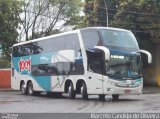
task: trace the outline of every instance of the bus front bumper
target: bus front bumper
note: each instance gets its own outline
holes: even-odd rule
[[[143,90],[142,86],[143,88],[142,84],[141,86],[131,88],[129,87],[118,87],[116,86],[106,87],[104,93],[109,95],[112,94],[128,95],[136,94],[140,95],[138,94],[142,94],[142,88]]]

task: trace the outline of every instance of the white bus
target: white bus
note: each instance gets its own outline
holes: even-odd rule
[[[13,89],[20,90],[23,94],[28,95],[32,95],[39,94],[42,92],[63,94],[61,93],[69,93],[69,98],[74,99],[77,93],[82,95],[82,99],[87,99],[89,95],[99,95],[99,99],[105,99],[105,95],[111,95],[114,100],[118,100],[119,95],[128,94],[142,94],[143,83],[141,63],[141,57],[140,52],[145,53],[148,57],[148,63],[151,63],[152,58],[150,53],[144,50],[140,50],[137,43],[136,39],[132,32],[127,30],[115,28],[103,27],[89,27],[68,32],[41,38],[33,40],[15,44],[12,48],[12,59],[11,63],[12,73],[11,85]]]

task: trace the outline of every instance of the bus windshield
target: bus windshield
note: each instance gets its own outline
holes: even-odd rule
[[[134,49],[134,51],[139,49],[138,46],[136,39],[132,32],[127,31],[123,31],[111,30],[101,29],[100,32],[102,36],[102,38],[104,45],[108,47],[119,48],[119,49],[123,48],[128,49],[133,51]]]
[[[118,78],[116,79],[123,79],[123,80],[127,79],[125,80],[130,79],[136,79],[141,77],[141,62],[140,55],[126,56],[111,55],[111,60],[108,61],[106,65],[107,66],[106,75],[110,76],[108,77],[113,77],[114,79]]]

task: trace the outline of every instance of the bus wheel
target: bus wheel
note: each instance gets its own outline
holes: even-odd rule
[[[28,94],[27,89],[24,82],[22,82],[20,86],[20,90],[23,95],[27,95]]]
[[[105,95],[104,94],[100,94],[99,96],[99,100],[102,101],[106,100],[105,99]]]
[[[88,99],[87,88],[85,83],[83,82],[81,89],[82,100],[83,99],[85,100]]]
[[[113,94],[112,96],[112,100],[115,101],[119,99],[119,94]]]
[[[75,99],[76,94],[74,90],[73,83],[70,83],[70,86],[68,88],[69,98],[71,99]]]
[[[28,95],[34,95],[34,91],[32,82],[29,82],[28,87]]]

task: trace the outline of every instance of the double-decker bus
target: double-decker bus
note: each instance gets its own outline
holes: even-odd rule
[[[76,94],[81,94],[82,99],[87,99],[89,95],[99,95],[99,99],[105,99],[105,95],[111,95],[114,100],[118,100],[119,95],[128,94],[141,94],[143,87],[142,66],[140,53],[145,53],[148,57],[148,63],[151,63],[152,58],[151,54],[147,51],[139,49],[138,44],[135,37],[132,32],[124,29],[105,27],[90,27],[72,31],[49,36],[29,41],[18,43],[12,46],[12,59],[11,63],[12,73],[11,85],[13,89],[20,90],[23,94],[27,95],[32,95],[39,94],[42,92],[61,94],[64,93],[68,93],[69,98],[74,99],[76,96]]]

